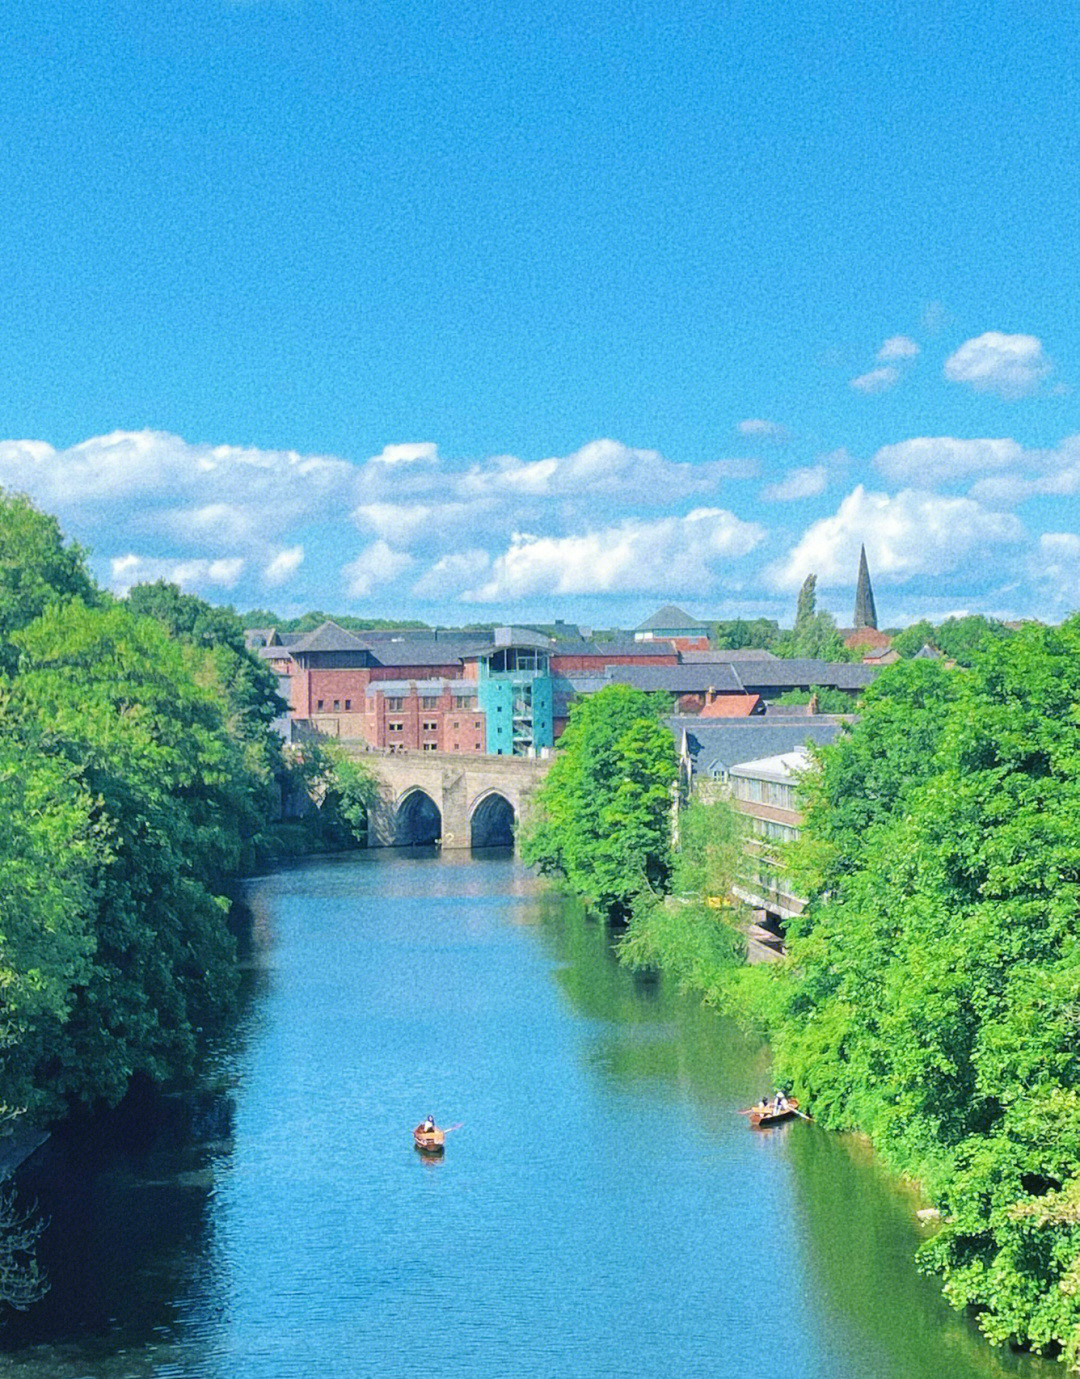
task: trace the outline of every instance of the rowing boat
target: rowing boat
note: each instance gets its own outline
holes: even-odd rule
[[[749,1123],[752,1128],[766,1128],[798,1115],[798,1101],[794,1098],[787,1098],[779,1109],[769,1109],[771,1102],[765,1107],[753,1107],[749,1113]]]
[[[441,1155],[445,1148],[445,1132],[441,1129],[425,1130],[422,1122],[413,1131],[415,1147],[423,1154],[434,1155]]]

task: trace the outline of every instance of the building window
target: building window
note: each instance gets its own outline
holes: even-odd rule
[[[334,711],[340,711],[340,700],[336,699],[333,702],[333,707]]]
[[[399,721],[400,722],[389,722],[387,725],[387,732],[402,732],[404,727],[403,723]]]
[[[453,705],[454,709],[460,712],[467,712],[475,709],[475,699],[471,696],[459,696],[455,695],[453,698]]]
[[[321,699],[317,699],[317,709],[322,710],[324,706],[324,701]]]
[[[438,732],[439,724],[437,720],[425,720],[422,724],[423,731],[428,732]]]
[[[344,702],[345,710],[350,712],[351,708],[351,700],[347,698]]]
[[[423,742],[423,751],[437,751],[437,743],[431,742]]]
[[[439,708],[439,696],[422,696],[420,702],[421,709],[429,711]]]
[[[385,700],[387,710],[393,712],[399,712],[403,710],[404,705],[402,697],[390,697]]]

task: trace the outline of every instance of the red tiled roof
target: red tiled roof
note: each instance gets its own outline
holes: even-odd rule
[[[754,714],[761,705],[761,696],[756,694],[746,695],[717,695],[703,707],[699,716],[703,718],[725,718],[748,717]]]

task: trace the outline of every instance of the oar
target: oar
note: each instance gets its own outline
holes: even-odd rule
[[[448,1127],[442,1127],[443,1133],[445,1134],[463,1127],[464,1123],[460,1122]]]

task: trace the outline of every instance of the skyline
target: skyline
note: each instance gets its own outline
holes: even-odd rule
[[[112,588],[163,575],[218,603],[440,621],[552,619],[631,626],[668,600],[701,617],[768,615],[790,625],[798,584],[816,572],[820,605],[849,623],[861,543],[866,545],[882,626],[967,611],[1055,620],[1080,606],[1080,94],[1076,29],[1055,12],[915,4],[892,16],[847,4],[799,7],[614,5],[599,15],[571,2],[513,10],[189,0],[158,14],[115,3],[91,13],[45,4],[15,14],[0,93],[5,128],[0,355],[0,487],[25,491],[91,551],[94,573]]]

